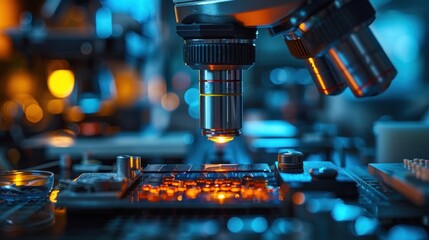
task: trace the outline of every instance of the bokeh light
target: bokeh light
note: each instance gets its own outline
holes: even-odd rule
[[[244,224],[241,218],[235,217],[233,217],[228,220],[227,225],[228,230],[233,233],[237,233],[243,230]]]
[[[44,114],[42,108],[37,104],[34,103],[25,108],[25,115],[27,120],[32,123],[37,123],[42,120]]]
[[[59,98],[65,98],[69,96],[72,92],[74,87],[75,82],[75,78],[73,72],[69,70],[65,70],[64,69],[60,70],[56,70],[51,73],[48,79],[48,87],[52,95]]]
[[[143,84],[141,84],[138,72],[134,69],[128,67],[124,67],[120,69],[116,69],[113,73],[116,90],[116,96],[115,101],[119,106],[124,107],[130,106],[136,102],[144,91]]]
[[[161,98],[161,102],[162,106],[165,110],[172,111],[176,109],[179,105],[180,101],[178,95],[174,93],[167,93]]]
[[[165,80],[161,77],[155,77],[149,81],[148,86],[148,94],[149,100],[153,103],[158,103],[161,101],[162,97],[166,92],[166,85]]]
[[[10,97],[14,97],[15,95],[22,94],[30,94],[34,89],[33,80],[30,73],[25,70],[19,69],[21,70],[14,71],[10,76],[7,83],[7,93],[8,93]]]
[[[14,101],[6,101],[2,106],[1,110],[2,116],[5,119],[10,121],[11,120],[18,116],[19,110],[19,105]]]
[[[63,112],[64,110],[65,104],[63,100],[59,99],[52,99],[47,102],[47,111],[52,114],[59,114]]]
[[[84,119],[84,115],[80,107],[78,106],[74,106],[70,108],[67,111],[66,115],[66,119],[71,122],[79,122],[83,120]]]
[[[174,74],[174,76],[172,78],[172,84],[174,89],[181,91],[188,89],[191,83],[191,78],[189,74],[185,72],[181,71]]]

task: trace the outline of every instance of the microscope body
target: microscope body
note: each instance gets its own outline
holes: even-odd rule
[[[368,0],[268,0],[264,1],[232,0],[174,0],[178,34],[184,39],[184,62],[192,68],[200,71],[200,124],[203,135],[216,142],[225,142],[231,140],[240,133],[242,121],[242,70],[247,69],[255,63],[255,40],[258,28],[267,28],[273,36],[282,36],[291,54],[298,59],[303,59],[320,93],[324,95],[337,95],[349,87],[356,97],[374,96],[386,90],[396,75],[396,70],[368,27],[375,18],[375,11]]]

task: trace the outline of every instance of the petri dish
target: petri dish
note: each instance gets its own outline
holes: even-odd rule
[[[28,200],[46,197],[48,196],[53,186],[54,182],[54,175],[52,172],[36,170],[20,171],[22,170],[12,170],[10,171],[0,171],[0,198],[7,201],[11,201]]]

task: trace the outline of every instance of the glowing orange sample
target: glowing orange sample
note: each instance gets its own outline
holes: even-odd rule
[[[229,184],[223,184],[220,186],[220,190],[223,191],[229,191],[231,188]]]
[[[200,189],[197,187],[191,187],[193,188],[189,188],[186,192],[186,197],[190,199],[195,199],[198,195],[200,193]]]
[[[226,143],[231,141],[235,138],[231,136],[223,136],[222,135],[218,136],[208,137],[209,140],[214,142],[217,143]]]
[[[179,180],[173,180],[171,183],[172,186],[177,186],[175,187],[182,186],[183,185],[183,181]]]
[[[237,193],[241,191],[241,186],[239,185],[233,185],[230,187],[230,191],[234,193]]]
[[[149,191],[151,189],[151,185],[149,184],[146,184],[142,185],[141,189],[144,191]]]

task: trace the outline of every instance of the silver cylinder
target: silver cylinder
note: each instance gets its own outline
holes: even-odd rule
[[[338,71],[340,72],[356,97],[361,97],[377,95],[387,89],[397,72],[371,31],[367,26],[358,32],[352,33],[346,38],[342,40],[329,50],[327,54],[330,60]]]
[[[141,158],[138,156],[122,155],[120,155],[116,157],[117,173],[118,178],[134,178],[136,175],[136,170],[140,170],[141,168]]]
[[[200,127],[201,125],[203,135],[210,137],[222,135],[227,136],[235,136],[240,134],[240,130],[242,126],[242,91],[242,69],[237,69],[235,70],[200,70],[199,74],[200,84]]]
[[[335,95],[339,94],[343,92],[347,86],[342,78],[332,64],[325,56],[319,57],[309,58],[305,61],[310,74],[318,90],[321,94],[328,95]]]

